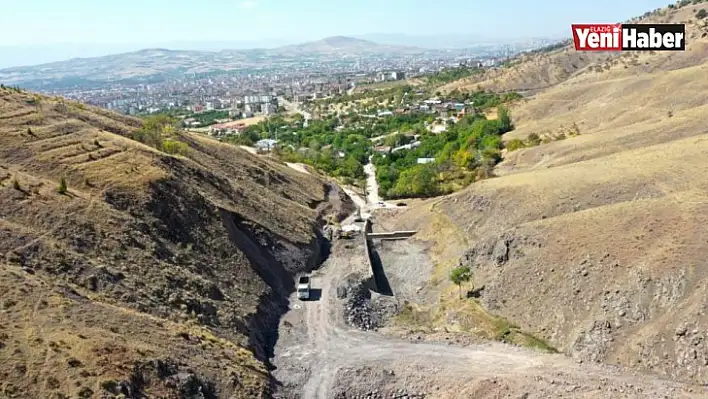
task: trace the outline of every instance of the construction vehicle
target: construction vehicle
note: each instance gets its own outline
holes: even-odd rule
[[[298,299],[303,300],[308,300],[310,297],[311,281],[309,276],[301,276],[298,281],[297,290],[297,295]]]

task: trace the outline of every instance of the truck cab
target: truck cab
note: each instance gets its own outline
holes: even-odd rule
[[[297,290],[297,295],[298,299],[303,300],[309,300],[310,296],[311,281],[309,276],[301,276],[298,281]]]

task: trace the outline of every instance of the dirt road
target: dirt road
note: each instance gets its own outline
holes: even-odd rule
[[[291,298],[291,310],[281,321],[280,336],[276,349],[274,376],[282,385],[276,397],[286,398],[431,397],[447,398],[474,397],[625,397],[694,397],[690,387],[648,375],[637,375],[627,370],[612,366],[579,364],[564,355],[551,355],[497,343],[465,347],[432,343],[420,343],[387,337],[377,333],[356,330],[346,325],[343,314],[344,300],[337,297],[337,288],[350,273],[367,273],[362,244],[351,241],[341,241],[334,244],[332,255],[312,277],[312,286],[316,289],[315,300],[304,302]]]

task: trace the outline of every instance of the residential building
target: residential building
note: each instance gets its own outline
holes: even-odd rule
[[[270,139],[263,139],[256,142],[255,146],[258,151],[267,152],[269,152],[276,148],[278,143],[278,140]]]
[[[417,164],[426,164],[431,163],[435,161],[435,158],[417,158]]]
[[[257,104],[261,102],[260,99],[261,99],[260,96],[254,95],[248,95],[244,96],[244,104],[249,105]]]
[[[396,81],[405,79],[405,73],[403,72],[395,71],[390,73],[390,79]]]
[[[276,113],[277,111],[277,106],[271,103],[266,103],[261,106],[262,113],[265,115],[271,115]]]
[[[233,122],[229,122],[213,125],[209,127],[209,134],[213,136],[220,136],[238,134],[242,133],[247,127],[245,123],[237,121]]]

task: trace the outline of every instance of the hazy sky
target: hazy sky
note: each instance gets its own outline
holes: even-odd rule
[[[176,41],[255,41],[273,38],[313,39],[335,35],[354,35],[370,33],[441,34],[473,34],[488,37],[525,37],[553,35],[570,30],[569,23],[617,22],[668,4],[666,0],[591,0],[581,1],[559,0],[468,0],[446,1],[424,0],[159,0],[0,0],[3,18],[0,24],[0,46],[22,46],[61,43],[160,43]]]

